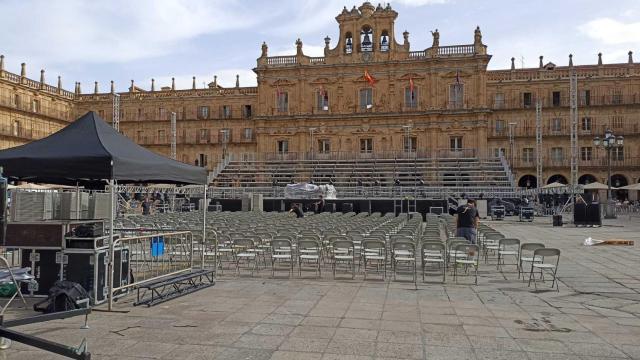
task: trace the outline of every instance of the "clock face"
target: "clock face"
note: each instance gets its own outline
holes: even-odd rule
[[[372,60],[373,54],[372,52],[362,52],[362,60],[365,62],[370,62]]]

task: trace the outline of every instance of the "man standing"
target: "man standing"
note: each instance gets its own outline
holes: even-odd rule
[[[292,212],[296,214],[297,218],[303,218],[304,216],[304,214],[302,210],[298,205],[299,204],[294,203],[291,208],[289,212],[290,213]]]
[[[316,213],[321,213],[325,211],[325,201],[322,194],[320,197],[319,201],[315,203],[316,207]]]
[[[456,226],[457,224],[456,236],[463,237],[473,244],[476,244],[476,233],[479,219],[479,215],[475,206],[475,200],[469,199],[465,205],[459,206],[456,212]]]

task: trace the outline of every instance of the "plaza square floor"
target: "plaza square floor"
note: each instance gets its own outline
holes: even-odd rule
[[[81,330],[82,318],[77,318],[19,327],[21,331],[75,346],[86,336],[93,358],[98,359],[330,359],[533,359],[640,359],[640,218],[624,217],[617,220],[607,220],[602,228],[551,227],[551,218],[538,219],[533,223],[521,223],[511,219],[488,223],[507,236],[519,238],[523,242],[539,242],[562,250],[558,275],[560,280],[559,292],[548,290],[535,292],[518,278],[514,266],[505,266],[502,272],[496,270],[495,259],[488,264],[481,263],[478,286],[472,284],[472,278],[463,278],[457,286],[449,276],[446,284],[423,284],[419,278],[417,290],[412,282],[374,279],[334,280],[330,273],[324,273],[322,279],[314,279],[312,272],[299,277],[272,279],[270,270],[264,270],[254,277],[236,277],[229,271],[219,278],[216,286],[149,308],[131,306],[131,298],[118,302],[113,313],[95,312],[90,315],[90,330]],[[0,352],[0,359],[54,359],[58,357],[14,342],[9,350]],[[586,247],[580,243],[588,236],[598,239],[624,239],[636,241],[636,246],[608,246]]]

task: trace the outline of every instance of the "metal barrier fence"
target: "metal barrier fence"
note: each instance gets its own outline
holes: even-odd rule
[[[113,257],[116,251],[124,249],[129,251],[129,281],[111,281],[110,295],[114,296],[126,290],[148,282],[154,281],[180,273],[190,271],[197,260],[202,267],[202,260],[194,258],[194,242],[192,233],[188,231],[159,233],[122,238],[115,240],[111,256]],[[119,273],[111,270],[110,276],[114,276],[114,272]],[[123,274],[124,278],[128,274]]]

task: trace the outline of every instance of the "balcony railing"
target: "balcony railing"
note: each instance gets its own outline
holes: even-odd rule
[[[22,97],[18,104],[15,103],[15,98],[7,96],[0,96],[0,106],[26,112],[48,117],[58,119],[56,120],[71,121],[71,106],[58,101],[59,107],[48,105],[41,102],[37,106],[35,110],[32,103],[26,97]]]
[[[469,44],[467,45],[460,45],[446,46],[438,47],[438,52],[436,53],[440,56],[450,56],[469,55],[473,55],[475,52],[475,48],[473,44]]]
[[[557,67],[553,70],[534,68],[511,70],[498,70],[488,71],[488,81],[518,81],[541,80],[549,80],[568,79],[572,69],[568,67]],[[610,64],[608,65],[598,66],[594,65],[578,66],[574,67],[578,78],[618,77],[637,74],[638,70],[637,65],[621,64]]]
[[[608,106],[625,105],[633,105],[640,104],[640,94],[609,94],[595,95],[591,94],[588,98],[584,97],[578,97],[578,107]],[[495,100],[491,104],[493,109],[535,109],[535,105],[537,100],[533,95],[530,102],[525,103],[521,95],[513,97]],[[564,107],[570,107],[570,98],[566,95],[562,95],[555,102],[553,98],[541,98],[542,108],[544,109]]]
[[[0,73],[0,79],[6,80],[13,83],[20,84],[29,88],[43,91],[53,95],[60,96],[69,99],[74,99],[76,95],[72,92],[68,91],[61,88],[51,86],[47,84],[27,78],[23,78],[22,76],[3,70]]]
[[[267,60],[267,65],[272,66],[283,66],[294,65],[298,62],[297,61],[295,54],[294,56],[282,56],[268,57]]]
[[[587,136],[592,137],[599,136],[603,136],[605,130],[610,129],[617,135],[640,135],[640,123],[630,119],[626,119],[620,123],[594,124],[584,129],[581,123],[578,124],[578,136]],[[568,120],[563,122],[559,127],[549,125],[549,120],[545,119],[546,124],[542,126],[542,136],[562,136],[569,137],[571,130],[568,124]],[[511,133],[515,138],[522,137],[536,137],[536,130],[535,126],[514,126]],[[488,131],[489,138],[509,138],[510,132],[507,127],[496,128],[494,123]]]
[[[595,154],[586,160],[579,156],[578,163],[579,168],[607,168],[607,159],[605,154]],[[543,169],[546,168],[569,168],[571,164],[570,156],[566,155],[561,158],[554,158],[551,156],[545,154],[542,158]],[[536,169],[536,161],[535,157],[531,158],[527,157],[516,157],[512,159],[507,156],[506,158],[508,162],[513,162],[512,168],[517,169]],[[628,156],[620,159],[616,159],[612,158],[611,164],[613,168],[617,168],[640,167],[640,157]]]

